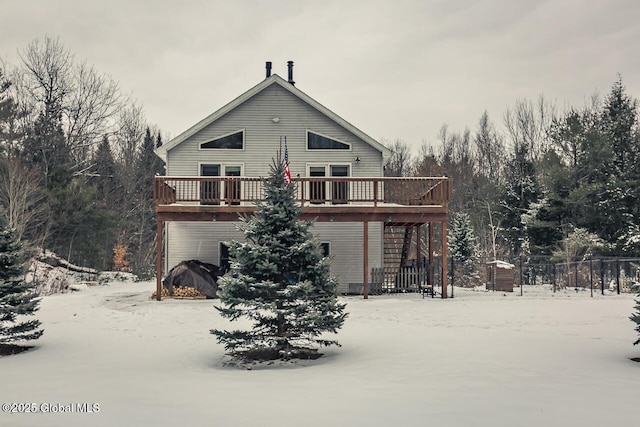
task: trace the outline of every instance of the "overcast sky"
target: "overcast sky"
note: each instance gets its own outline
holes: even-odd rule
[[[581,106],[596,91],[605,96],[619,72],[630,95],[640,98],[640,1],[636,0],[405,0],[324,0],[320,1],[250,0],[108,0],[0,0],[0,57],[12,64],[18,64],[17,52],[37,38],[55,37],[77,57],[112,77],[143,106],[148,120],[172,138],[264,79],[265,60],[274,62],[273,72],[287,79],[286,60],[295,60],[294,77],[297,87],[377,140],[401,139],[416,147],[424,141],[435,142],[440,127],[446,123],[451,130],[476,129],[479,118],[486,109],[491,120],[500,125],[505,109],[519,99],[535,99],[541,94],[555,101],[561,111],[568,105]]]

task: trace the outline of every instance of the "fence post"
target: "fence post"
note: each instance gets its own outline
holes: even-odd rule
[[[590,272],[590,292],[592,298],[593,296],[593,264],[592,259],[589,260]]]
[[[522,254],[519,258],[520,276],[520,283],[521,297],[523,294],[523,263]]]
[[[453,256],[451,259],[451,298],[455,297],[454,296],[454,289],[455,269],[455,261]]]
[[[554,263],[552,264],[553,268],[553,291],[555,294],[556,290],[556,264]]]
[[[604,297],[604,262],[602,258],[600,258],[600,265],[601,283],[601,293]]]
[[[620,293],[620,266],[619,261],[620,260],[616,259],[616,278],[617,292],[618,296]]]
[[[576,294],[578,291],[578,263],[576,260],[574,271],[575,288]]]

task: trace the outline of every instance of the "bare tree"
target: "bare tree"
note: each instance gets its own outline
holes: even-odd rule
[[[436,154],[432,145],[425,141],[421,145],[413,167],[413,176],[422,176],[426,177],[431,176],[443,176],[445,174],[437,158]]]
[[[46,116],[59,114],[66,98],[73,89],[71,74],[73,63],[73,55],[56,39],[46,37],[43,41],[35,39],[23,50],[19,54],[25,70],[24,88],[35,102],[43,105]]]
[[[127,107],[122,109],[118,114],[117,127],[113,138],[114,156],[119,164],[123,165],[125,169],[133,171],[134,163],[146,131],[147,125],[142,107],[131,102]]]
[[[463,133],[453,132],[452,134],[444,124],[439,132],[440,146],[436,156],[445,174],[451,178],[451,195],[450,206],[452,211],[468,211],[468,207],[473,204],[475,195],[473,188],[475,184],[474,175],[474,165],[475,161],[472,149],[470,132],[467,128]]]
[[[66,135],[72,153],[78,163],[89,158],[92,150],[99,142],[104,134],[108,133],[114,125],[114,119],[122,108],[123,100],[116,82],[106,75],[100,75],[94,68],[83,63],[75,68],[74,77],[74,89],[64,107],[66,118]]]
[[[513,146],[525,145],[527,150],[530,154],[533,161],[537,161],[540,157],[549,147],[548,131],[556,115],[556,108],[555,103],[549,101],[541,94],[535,103],[530,100],[518,100],[513,108],[509,108],[505,111],[503,120],[507,131],[507,134]]]
[[[401,177],[410,175],[411,171],[412,159],[409,145],[404,141],[397,139],[391,143],[382,142],[392,151],[391,157],[385,166],[385,176],[394,177]]]
[[[16,230],[18,240],[25,239],[32,242],[37,241],[38,243],[43,239],[36,234],[42,230],[47,220],[48,205],[39,174],[34,170],[29,168],[14,157],[8,157],[3,163],[4,168],[0,168],[0,214],[8,226]]]
[[[501,136],[496,132],[495,128],[489,119],[487,111],[485,111],[479,120],[478,129],[475,135],[474,140],[476,150],[476,163],[477,173],[488,180],[492,184],[498,184],[502,174],[502,166],[505,158],[504,149],[504,145]]]
[[[127,100],[120,93],[118,85],[111,77],[99,73],[95,68],[84,63],[76,64],[73,55],[56,39],[45,36],[44,40],[36,39],[19,53],[23,66],[14,72],[15,88],[15,97],[24,118],[25,131],[34,122],[36,117],[43,114],[46,122],[60,121],[64,133],[66,146],[77,170],[82,169],[81,165],[89,159],[92,152],[105,133],[110,133],[114,125],[119,111]]]

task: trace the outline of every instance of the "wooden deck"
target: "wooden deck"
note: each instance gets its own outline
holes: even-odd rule
[[[419,223],[442,220],[447,214],[450,191],[449,179],[445,177],[427,177],[423,178],[300,178],[294,179],[296,201],[303,206],[303,215],[321,221],[371,221]],[[263,179],[243,177],[155,177],[154,194],[158,216],[164,220],[207,221],[217,220],[222,221],[236,221],[239,214],[249,214],[255,211],[255,202],[264,200]]]
[[[301,219],[311,219],[321,222],[359,222],[363,223],[364,253],[363,275],[364,279],[364,297],[368,297],[368,222],[380,222],[387,226],[419,227],[424,224],[429,224],[429,238],[428,253],[430,261],[434,251],[432,247],[434,223],[441,226],[443,262],[442,267],[443,294],[446,295],[446,236],[448,205],[450,197],[450,180],[446,177],[428,177],[406,178],[380,177],[366,178],[306,177],[294,179],[296,201],[302,206]],[[157,218],[157,292],[159,297],[161,290],[162,264],[162,232],[165,221],[238,221],[241,215],[250,215],[257,210],[255,203],[265,199],[263,179],[251,177],[182,177],[160,176],[155,178],[154,190]]]

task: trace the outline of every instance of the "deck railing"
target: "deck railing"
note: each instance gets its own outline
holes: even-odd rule
[[[445,177],[430,177],[400,178],[390,177],[352,178],[306,177],[294,179],[296,200],[303,204],[371,204],[375,206],[384,203],[391,203],[403,205],[448,205],[450,193],[449,179]],[[261,178],[243,177],[181,177],[161,176],[155,178],[154,192],[156,204],[169,204],[238,205],[264,200],[264,182]]]

